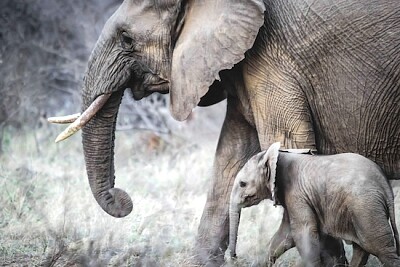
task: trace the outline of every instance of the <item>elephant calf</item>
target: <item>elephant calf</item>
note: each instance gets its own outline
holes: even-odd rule
[[[257,204],[264,199],[271,199],[274,203],[284,206],[284,215],[280,228],[271,241],[269,256],[272,262],[295,244],[306,266],[320,266],[324,265],[321,248],[321,238],[328,236],[345,240],[353,244],[353,257],[350,266],[361,266],[366,264],[369,254],[376,255],[385,266],[400,266],[400,260],[399,237],[395,222],[394,209],[394,198],[392,190],[386,178],[380,168],[373,162],[357,154],[348,153],[326,156],[288,153],[279,151],[280,143],[275,143],[266,151],[261,152],[250,159],[239,172],[234,182],[230,200],[230,247],[231,257],[235,256],[238,228],[241,208],[252,206]]]

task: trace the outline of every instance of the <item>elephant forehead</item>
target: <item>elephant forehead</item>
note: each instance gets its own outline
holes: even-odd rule
[[[257,157],[253,156],[255,157],[253,157],[246,163],[244,167],[247,171],[252,172],[256,171],[258,163]]]
[[[119,28],[129,29],[130,33],[136,37],[140,37],[139,35],[155,36],[164,32],[164,28],[170,28],[172,23],[175,21],[179,7],[177,2],[175,5],[168,5],[168,8],[161,4],[166,1],[125,1],[113,15],[111,19],[114,23],[111,23]]]
[[[165,23],[175,18],[179,10],[180,6],[180,1],[169,1],[165,0],[149,1],[135,1],[138,3],[132,3],[132,0],[130,1],[125,1],[121,6],[122,11],[126,17],[134,18],[137,20],[149,22],[151,23],[151,18],[154,21],[161,21]]]
[[[255,179],[257,175],[257,162],[253,159],[251,159],[245,164],[238,174],[238,178],[241,180],[246,181],[251,181]]]

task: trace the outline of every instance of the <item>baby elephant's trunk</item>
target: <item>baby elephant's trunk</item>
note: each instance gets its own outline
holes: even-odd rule
[[[399,235],[395,220],[394,202],[389,202],[388,205],[389,214],[389,218],[392,229],[394,236],[396,247],[397,255],[400,256],[400,250]]]
[[[229,246],[230,254],[231,258],[236,257],[236,249],[238,230],[240,218],[240,209],[237,205],[233,204],[230,205],[229,218],[230,225],[229,238]]]

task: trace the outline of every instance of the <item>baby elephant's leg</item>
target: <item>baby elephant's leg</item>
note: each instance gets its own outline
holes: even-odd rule
[[[268,253],[268,261],[267,266],[272,266],[279,257],[285,252],[291,248],[295,246],[294,241],[292,237],[290,228],[290,224],[287,211],[285,210],[284,209],[283,217],[279,228],[277,232],[276,232],[271,240]]]
[[[320,239],[318,229],[317,221],[313,212],[308,206],[302,204],[301,208],[294,208],[289,211],[290,220],[291,228],[292,235],[296,246],[303,261],[306,267],[318,267],[322,266],[320,255]]]
[[[350,266],[353,267],[360,267],[365,266],[368,260],[369,254],[368,252],[367,252],[358,245],[355,243],[353,243],[353,254]]]
[[[324,234],[320,232],[321,252],[321,259],[324,267],[325,266],[343,266],[348,265],[347,259],[346,259],[344,247],[343,242],[341,239],[337,239],[329,235]]]
[[[381,253],[376,255],[385,267],[396,267],[400,266],[400,258],[397,254],[395,247],[394,246],[389,250],[385,250],[385,251]]]
[[[268,261],[267,266],[271,267],[281,255],[287,251],[295,246],[294,240],[293,240],[290,228],[290,223],[286,209],[284,211],[283,217],[279,228],[271,240],[268,255]],[[321,244],[321,258],[323,266],[344,266],[348,264],[345,254],[343,242],[328,235],[322,235],[320,240]]]
[[[367,252],[376,256],[383,263],[385,267],[400,266],[400,258],[397,252],[394,238],[391,226],[388,221],[387,216],[385,216],[385,207],[379,208],[379,207],[367,212],[362,213],[361,209],[359,213],[355,213],[355,218],[357,218],[357,224],[355,228],[359,239],[357,243]],[[383,216],[377,216],[377,214],[383,214]]]

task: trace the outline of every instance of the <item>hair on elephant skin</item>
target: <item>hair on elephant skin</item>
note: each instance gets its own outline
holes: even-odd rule
[[[130,90],[135,100],[140,100],[155,92],[169,94],[171,115],[178,120],[185,120],[197,105],[208,106],[227,98],[227,109],[216,152],[211,183],[196,239],[196,254],[200,264],[223,265],[223,256],[228,244],[229,228],[229,196],[234,177],[249,158],[279,140],[286,149],[315,149],[320,154],[331,154],[347,152],[358,153],[376,162],[390,179],[400,179],[400,64],[400,6],[397,0],[350,0],[337,1],[320,0],[125,0],[105,24],[89,59],[82,90],[82,114],[54,121],[73,122],[56,140],[62,140],[82,128],[82,142],[88,180],[94,198],[103,210],[114,217],[125,217],[132,211],[132,202],[128,193],[115,187],[114,149],[115,127],[120,103],[125,90]]]
[[[280,143],[274,143],[267,151],[261,152],[251,158],[238,173],[235,179],[230,200],[230,248],[232,257],[236,254],[237,234],[241,208],[252,206],[265,199],[270,199],[276,204],[284,206],[284,213],[281,225],[277,233],[273,237],[269,251],[270,264],[289,248],[296,246],[306,266],[333,266],[328,264],[324,264],[321,258],[321,239],[327,235],[353,243],[353,255],[350,266],[364,266],[370,253],[374,255],[386,266],[400,266],[400,258],[399,235],[395,221],[393,192],[383,172],[374,162],[357,154],[347,153],[332,155],[313,155],[288,153],[279,151]]]

